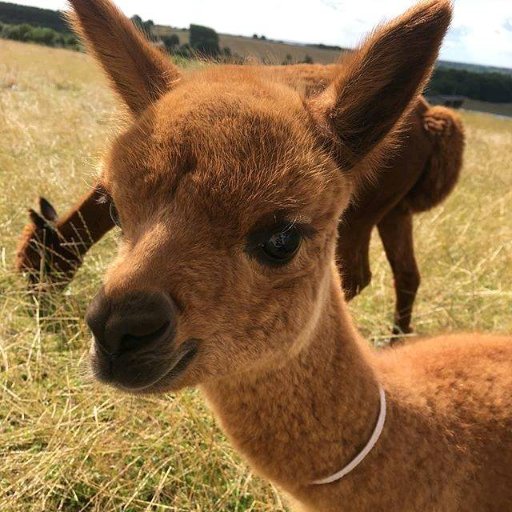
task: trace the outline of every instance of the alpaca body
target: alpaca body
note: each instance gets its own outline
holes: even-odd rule
[[[408,117],[400,141],[400,147],[390,151],[374,179],[359,187],[341,219],[338,229],[337,257],[342,275],[346,299],[350,300],[359,293],[370,283],[372,275],[370,270],[369,249],[372,230],[377,228],[393,273],[396,297],[394,319],[394,334],[411,332],[411,319],[413,306],[420,283],[420,273],[416,262],[413,235],[413,215],[428,210],[441,203],[453,189],[457,181],[462,163],[462,153],[464,145],[463,128],[456,114],[442,107],[431,107],[420,97]]]
[[[512,338],[464,334],[428,339],[382,352],[372,351],[353,329],[345,312],[337,318],[333,313],[342,305],[334,278],[331,282],[331,301],[321,315],[314,341],[290,363],[258,375],[246,375],[202,385],[207,400],[233,444],[259,473],[273,481],[294,498],[300,510],[315,512],[417,511],[426,512],[501,512],[511,507],[512,499]],[[387,417],[384,430],[376,446],[359,466],[338,482],[316,486],[309,483],[334,473],[354,458],[371,435],[379,411],[378,382],[385,389],[387,398]]]

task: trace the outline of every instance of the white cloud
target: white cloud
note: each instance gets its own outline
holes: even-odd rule
[[[369,30],[378,23],[399,14],[416,2],[412,0],[330,0],[261,0],[257,1],[225,0],[188,0],[184,2],[165,2],[161,0],[117,0],[118,5],[129,15],[139,14],[145,19],[152,19],[157,23],[186,27],[191,23],[205,24],[221,32],[246,35],[261,34],[277,39],[304,42],[320,42],[350,47],[356,45]],[[442,48],[441,57],[448,60],[512,67],[512,35],[511,0],[455,0],[454,22]],[[64,9],[66,4],[64,0],[17,0],[21,3],[54,9]]]

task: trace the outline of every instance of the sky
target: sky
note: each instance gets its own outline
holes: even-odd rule
[[[138,14],[144,19],[151,19],[157,24],[187,27],[192,23],[209,26],[222,33],[250,36],[255,33],[262,34],[271,39],[309,43],[320,43],[351,47],[356,46],[367,32],[376,24],[399,14],[416,2],[411,0],[196,0],[116,0],[117,5],[129,16]],[[512,68],[512,0],[454,0],[454,19],[441,51],[441,58],[445,60]],[[61,10],[66,8],[66,0],[8,0],[21,4]]]

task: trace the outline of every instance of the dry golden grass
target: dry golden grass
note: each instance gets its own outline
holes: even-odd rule
[[[23,280],[11,270],[17,236],[26,220],[26,209],[40,192],[50,197],[62,211],[91,185],[95,163],[114,127],[113,101],[94,65],[83,54],[0,41],[0,237],[0,501],[1,512],[62,511],[285,511],[280,497],[270,485],[253,476],[225,441],[199,396],[193,390],[177,397],[133,398],[119,395],[93,383],[87,376],[86,365],[89,335],[83,321],[84,312],[115,249],[115,235],[101,242],[89,255],[82,270],[63,296],[39,297],[27,294]],[[512,333],[512,121],[464,113],[468,137],[466,163],[460,185],[444,205],[416,219],[416,245],[423,278],[414,318],[418,333],[429,335],[443,331],[478,330]],[[350,305],[363,332],[377,342],[386,336],[391,322],[393,295],[389,269],[378,240],[372,244],[373,285]]]

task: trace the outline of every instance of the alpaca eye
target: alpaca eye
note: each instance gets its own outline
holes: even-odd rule
[[[298,250],[302,239],[301,233],[297,226],[293,225],[289,225],[283,230],[272,233],[270,237],[262,243],[261,247],[262,256],[266,259],[268,263],[275,264],[284,264],[289,262],[294,257]]]
[[[112,222],[118,227],[121,228],[121,224],[118,212],[113,201],[111,201],[109,207],[109,211]]]

